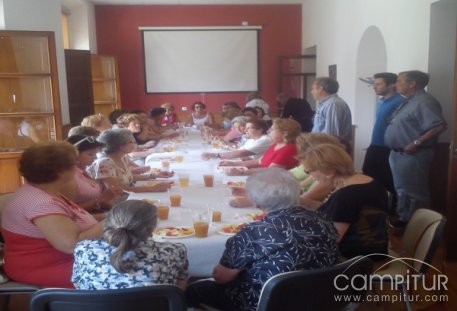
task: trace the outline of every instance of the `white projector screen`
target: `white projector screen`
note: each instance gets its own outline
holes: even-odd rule
[[[221,28],[199,27],[178,28],[170,27],[140,27],[143,37],[146,89],[146,93],[171,93],[236,92],[252,91],[258,89],[258,32],[261,27],[227,27]]]

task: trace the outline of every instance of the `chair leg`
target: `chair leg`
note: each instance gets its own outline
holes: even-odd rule
[[[409,297],[407,289],[407,283],[402,283],[401,285],[400,292],[404,299],[405,306],[407,311],[412,311],[411,301],[410,303],[409,298]]]

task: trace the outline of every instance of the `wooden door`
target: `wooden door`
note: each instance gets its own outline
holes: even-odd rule
[[[81,122],[84,117],[94,114],[91,67],[91,55],[89,50],[67,50],[65,52],[66,69],[70,119],[70,123],[74,126],[80,125]]]

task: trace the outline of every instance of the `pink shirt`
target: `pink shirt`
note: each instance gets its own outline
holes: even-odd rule
[[[9,277],[16,281],[48,287],[72,287],[70,280],[73,262],[73,256],[57,250],[46,240],[39,228],[35,225],[34,220],[41,217],[53,215],[59,215],[70,218],[77,226],[81,232],[95,225],[97,221],[87,212],[66,198],[53,197],[40,189],[30,184],[26,183],[9,199],[4,208],[2,215],[2,231],[5,239],[4,270]]]
[[[102,184],[98,181],[92,178],[83,170],[79,168],[76,168],[75,180],[77,186],[76,195],[73,202],[78,203],[88,201],[96,198],[100,196],[102,192],[103,188]]]

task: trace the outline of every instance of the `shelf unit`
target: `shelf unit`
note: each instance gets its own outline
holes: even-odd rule
[[[118,70],[116,57],[105,55],[92,54],[91,57],[92,81],[93,88],[94,108],[95,113],[100,113],[106,116],[115,109],[121,109],[121,105]]]
[[[0,193],[14,192],[23,182],[18,169],[18,162],[23,150],[29,146],[39,142],[54,141],[61,138],[61,114],[54,33],[38,31],[0,31],[0,175],[4,181],[0,183]]]
[[[279,92],[286,92],[294,97],[305,98],[310,103],[314,101],[310,97],[310,89],[312,82],[316,76],[316,55],[295,55],[293,56],[279,56],[278,61],[278,88]]]

